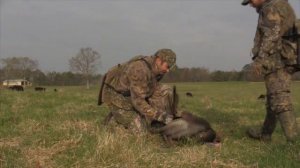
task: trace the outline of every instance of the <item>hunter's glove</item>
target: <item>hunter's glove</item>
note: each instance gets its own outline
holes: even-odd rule
[[[170,123],[173,119],[174,118],[173,115],[169,114],[166,112],[164,112],[158,111],[154,117],[154,120],[156,120],[163,123],[167,124]]]

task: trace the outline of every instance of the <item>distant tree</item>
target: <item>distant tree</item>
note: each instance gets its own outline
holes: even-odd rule
[[[38,61],[30,59],[31,58],[25,57],[13,57],[11,58],[5,58],[1,59],[1,63],[3,68],[4,74],[6,79],[18,78],[29,79],[31,78],[31,73],[36,70],[38,69]]]
[[[189,74],[190,78],[189,76],[191,82],[198,82],[209,81],[210,79],[210,73],[208,69],[206,68],[201,67],[199,68],[191,68],[190,71],[190,76]]]
[[[70,69],[71,71],[82,74],[86,80],[86,85],[87,89],[89,89],[90,81],[91,76],[97,71],[97,66],[100,62],[100,54],[96,51],[92,50],[92,48],[82,48],[76,56],[71,58],[69,61]]]
[[[217,70],[217,71],[212,72],[211,75],[212,80],[215,81],[221,82],[222,81],[228,81],[228,75],[227,77],[224,71]]]
[[[46,73],[47,81],[49,82],[46,84],[51,85],[57,85],[56,82],[56,80],[57,72],[54,71]]]
[[[5,79],[5,73],[3,69],[1,67],[0,70],[0,81],[6,80]]]
[[[30,81],[32,81],[34,85],[48,85],[48,80],[46,76],[41,70],[37,69],[38,70],[32,71],[31,75],[32,73]]]
[[[242,72],[243,80],[250,81],[262,81],[263,79],[263,77],[254,73],[250,64],[247,64],[243,67]]]
[[[165,75],[163,79],[163,82],[195,82],[210,81],[210,73],[208,69],[203,67],[191,68],[180,68],[176,66],[176,68]]]

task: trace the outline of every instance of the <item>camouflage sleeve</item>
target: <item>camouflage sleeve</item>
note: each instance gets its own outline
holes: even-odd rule
[[[273,8],[267,8],[262,14],[262,20],[263,22],[260,28],[261,29],[263,34],[261,40],[261,42],[257,57],[254,61],[259,62],[263,64],[269,64],[265,61],[269,60],[269,56],[274,54],[276,52],[278,43],[281,37],[280,32],[281,28],[280,23],[281,25],[281,19],[279,13]]]
[[[259,30],[257,29],[254,40],[254,46],[252,50],[252,55],[253,55],[252,59],[254,60],[258,55],[259,47],[260,49],[261,38]]]
[[[129,75],[128,75],[130,82],[130,88],[131,98],[134,108],[147,117],[147,118],[154,119],[154,118],[156,114],[156,110],[152,107],[150,106],[146,100],[146,99],[149,94],[150,90],[149,86],[151,78],[151,73],[143,63],[139,61],[138,61],[131,64],[128,71]]]

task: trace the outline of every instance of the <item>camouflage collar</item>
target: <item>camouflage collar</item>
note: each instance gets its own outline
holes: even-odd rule
[[[155,56],[146,56],[145,59],[151,66],[152,64],[152,68],[153,68],[155,63],[154,64],[155,60]]]
[[[155,70],[156,72],[155,60],[155,56],[144,56],[143,59],[145,62],[146,63],[150,66],[149,67],[151,66],[150,70],[154,73]]]
[[[151,62],[150,62],[152,66],[152,72],[156,77],[158,70],[158,69],[155,63],[155,61],[156,57],[154,56],[150,56],[151,60],[150,58]]]
[[[257,11],[258,13],[267,7],[274,4],[276,2],[280,0],[266,0],[262,5],[262,6],[257,9]]]

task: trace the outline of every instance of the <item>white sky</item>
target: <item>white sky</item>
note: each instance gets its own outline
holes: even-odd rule
[[[103,73],[111,66],[127,60],[136,55],[151,55],[159,48],[172,48],[177,54],[179,67],[205,67],[211,70],[239,70],[246,64],[250,62],[250,55],[258,16],[253,8],[241,6],[241,0],[0,0],[0,57],[26,56],[39,61],[40,68],[45,71],[69,71],[68,60],[77,54],[81,47],[91,47],[100,53],[102,62],[99,72]],[[290,0],[290,1],[300,19],[300,0]]]

